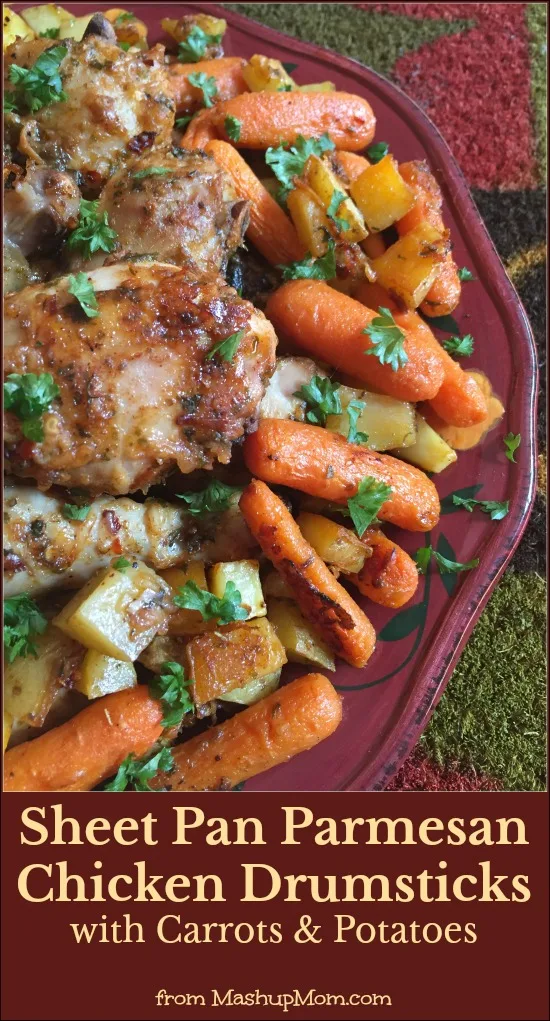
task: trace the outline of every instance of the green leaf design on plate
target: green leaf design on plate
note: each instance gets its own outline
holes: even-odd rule
[[[455,334],[461,334],[461,329],[454,317],[450,315],[445,315],[443,316],[435,317],[423,316],[424,320],[430,327],[434,327],[444,332]]]
[[[282,62],[282,64],[286,72],[290,75],[298,66],[296,63],[288,62]]]
[[[398,641],[408,636],[422,624],[426,615],[427,609],[427,604],[423,601],[405,609],[396,614],[379,633],[378,638],[383,641]]]
[[[453,491],[441,500],[441,515],[449,514],[461,510],[461,507],[453,503],[453,496],[457,496],[463,499],[475,498],[478,492],[483,488],[482,484],[471,486]]]
[[[453,561],[457,561],[457,557],[455,552],[445,535],[441,534],[438,539],[436,551],[446,558]],[[453,573],[440,572],[440,578],[449,596],[453,595],[453,593],[459,580],[459,574]]]

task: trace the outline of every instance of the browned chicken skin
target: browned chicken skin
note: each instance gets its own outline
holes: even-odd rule
[[[125,166],[109,180],[101,195],[98,216],[107,211],[109,224],[118,234],[117,246],[109,256],[101,251],[85,262],[77,253],[72,259],[70,267],[89,270],[107,261],[111,263],[127,256],[153,255],[155,259],[187,267],[195,274],[216,275],[224,270],[229,256],[242,243],[248,220],[248,203],[238,199],[228,176],[218,167],[213,158],[199,151],[180,150],[175,153],[155,151]]]
[[[44,441],[35,444],[24,438],[19,421],[12,412],[6,414],[6,464],[8,472],[23,478],[33,478],[43,490],[55,484],[115,495],[146,489],[176,466],[184,473],[230,461],[232,443],[254,428],[265,386],[274,369],[276,337],[267,319],[221,280],[193,282],[185,271],[160,263],[121,263],[93,271],[90,275],[99,306],[99,316],[88,320],[76,300],[69,294],[67,277],[48,285],[34,285],[7,297],[5,304],[5,373],[51,373],[61,393],[43,417]],[[241,330],[245,331],[231,362],[219,356],[206,358],[214,345]]]
[[[77,223],[81,196],[75,181],[67,174],[44,166],[29,164],[25,173],[11,181],[9,174],[4,191],[4,225],[5,237],[19,248],[25,257],[39,251],[50,251],[58,246],[64,232],[75,227]]]

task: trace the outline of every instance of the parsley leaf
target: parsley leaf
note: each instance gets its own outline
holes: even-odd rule
[[[176,494],[178,498],[184,500],[187,505],[187,512],[194,516],[201,516],[207,513],[218,513],[227,510],[232,496],[237,492],[241,492],[240,488],[227,485],[214,479],[202,491]]]
[[[458,269],[458,277],[461,282],[473,281],[476,279],[470,270],[466,267],[461,267],[463,268]]]
[[[199,25],[194,25],[185,40],[179,43],[178,59],[187,63],[193,63],[202,59],[208,46],[219,44],[222,38],[222,34],[209,34],[204,32]]]
[[[4,641],[8,662],[12,663],[19,655],[25,657],[30,654],[37,656],[37,651],[33,639],[36,635],[42,634],[47,626],[47,620],[40,611],[36,603],[25,593],[8,599],[4,603]]]
[[[180,608],[196,610],[200,612],[204,620],[208,620],[216,618],[219,624],[226,624],[247,618],[247,610],[243,607],[241,594],[232,581],[228,581],[222,599],[198,587],[194,581],[188,581],[184,586],[179,588],[178,592],[173,598],[174,604]]]
[[[115,24],[123,24],[124,22],[132,20],[136,18],[136,16],[133,12],[127,11],[119,14],[115,20]]]
[[[17,112],[17,106],[15,93],[6,91],[5,90],[3,100],[3,113],[10,113]]]
[[[389,309],[382,307],[378,308],[380,315],[374,318],[371,322],[362,332],[368,335],[373,342],[373,346],[364,352],[367,355],[373,355],[377,357],[381,364],[389,364],[395,372],[409,360],[404,348],[405,333],[395,322]]]
[[[298,261],[285,265],[280,265],[276,268],[282,270],[283,281],[295,279],[306,279],[329,280],[334,278],[336,274],[335,244],[332,238],[327,241],[327,252],[322,256],[314,260],[308,252],[304,260]]]
[[[511,431],[504,439],[505,455],[512,463],[517,463],[515,459],[514,454],[521,442],[521,434],[514,435]]]
[[[55,39],[59,38],[60,32],[60,28],[55,28],[51,27],[53,28],[49,28],[42,32],[40,32],[38,37],[41,38]]]
[[[151,792],[149,781],[155,777],[158,772],[167,772],[175,768],[171,750],[165,747],[148,758],[136,759],[132,753],[122,762],[114,779],[104,786],[103,790],[111,792],[122,792],[130,788],[140,792]]]
[[[474,339],[472,335],[467,334],[462,337],[458,336],[452,336],[443,340],[442,345],[447,352],[451,354],[470,356],[473,354],[474,348]]]
[[[119,556],[111,565],[116,571],[122,572],[131,567],[131,563],[128,559],[123,556]]]
[[[475,558],[466,563],[462,563],[448,559],[433,549],[432,545],[426,547],[421,547],[414,555],[419,573],[425,574],[429,565],[432,556],[434,557],[440,573],[456,573],[472,569],[478,566],[479,562],[479,558]]]
[[[82,199],[80,202],[78,226],[69,235],[67,243],[70,248],[80,248],[84,257],[89,259],[96,251],[101,250],[110,254],[114,249],[119,234],[108,225],[108,215],[106,211],[99,218],[98,211],[99,200],[90,201]]]
[[[232,362],[241,341],[244,336],[246,331],[242,329],[215,344],[211,349],[206,356],[206,360],[212,360],[216,354],[221,359],[227,362]]]
[[[306,421],[321,426],[325,425],[328,414],[341,414],[342,408],[339,393],[339,384],[333,384],[329,378],[316,375],[312,377],[309,384],[303,384],[299,390],[294,393],[295,396],[306,402],[309,409],[306,413]]]
[[[281,196],[284,197],[293,188],[293,177],[301,175],[308,158],[313,154],[321,156],[323,152],[334,149],[334,144],[326,132],[318,138],[306,138],[299,134],[295,143],[287,148],[282,145],[268,148],[265,155],[265,161],[272,169],[276,177],[282,185]]]
[[[379,510],[392,494],[392,488],[383,483],[378,482],[373,477],[367,476],[359,483],[357,494],[346,502],[358,536],[361,538],[365,531],[374,520]]]
[[[205,107],[209,108],[213,106],[218,94],[216,78],[213,76],[208,76],[203,72],[194,72],[188,76],[188,81],[192,86],[201,90],[203,97],[203,102]]]
[[[47,105],[66,100],[68,96],[63,92],[59,68],[68,51],[66,46],[57,46],[44,51],[38,58],[32,67],[28,69],[12,64],[9,69],[8,75],[9,81],[16,86],[16,97],[18,105],[26,107],[30,112],[35,112]]]
[[[183,667],[177,662],[167,661],[162,664],[160,675],[149,683],[149,688],[152,695],[161,701],[164,713],[162,721],[163,727],[170,727],[179,726],[185,714],[193,711],[194,704],[188,690],[189,686],[193,684],[192,679],[186,679]]]
[[[382,160],[388,153],[390,148],[388,142],[381,142],[371,145],[367,150],[367,155],[369,160],[372,164],[376,164]]]
[[[118,44],[121,49],[126,52],[128,52],[131,47],[131,43],[127,42],[119,42]]]
[[[277,88],[277,92],[287,92],[294,91],[294,86],[290,83],[281,83]]]
[[[509,512],[509,501],[489,501],[479,500],[472,498],[463,498],[453,493],[452,501],[454,505],[463,508],[472,513],[476,506],[485,513],[490,514],[491,520],[502,520]]]
[[[224,127],[227,137],[234,142],[238,142],[240,138],[242,124],[239,119],[229,114],[224,121]]]
[[[185,130],[190,122],[191,122],[195,115],[196,114],[189,114],[176,119],[175,122],[175,127],[181,130]]]
[[[348,417],[349,425],[347,439],[348,443],[361,444],[368,444],[369,438],[367,434],[357,430],[357,422],[359,417],[366,406],[366,402],[359,400],[351,400],[346,409]]]
[[[330,203],[327,210],[327,216],[332,220],[339,230],[345,230],[349,229],[349,221],[344,218],[337,217],[338,210],[343,202],[347,199],[346,194],[336,189],[333,192]]]
[[[138,180],[151,176],[163,176],[168,174],[171,172],[168,168],[156,166],[153,166],[136,172],[132,174],[133,179]]]
[[[75,275],[69,275],[68,279],[69,281],[68,292],[76,298],[85,314],[89,318],[96,318],[99,314],[97,299],[93,286],[87,275],[83,272],[80,272]]]
[[[91,508],[91,505],[82,505],[82,506],[66,503],[64,503],[62,510],[63,516],[68,520],[82,521],[86,519]]]
[[[60,393],[59,387],[54,383],[52,374],[46,373],[38,375],[33,373],[19,374],[12,373],[8,375],[4,384],[4,403],[5,409],[13,412],[22,422],[21,428],[24,436],[40,443],[44,439],[43,426],[41,419],[42,414],[50,407],[51,403]]]

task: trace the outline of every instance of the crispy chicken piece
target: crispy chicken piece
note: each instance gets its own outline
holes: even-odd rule
[[[124,257],[149,254],[162,261],[188,267],[195,274],[217,274],[224,271],[229,257],[242,243],[248,220],[248,203],[238,198],[228,176],[211,157],[199,151],[180,150],[175,153],[155,151],[127,165],[110,179],[102,193],[98,210],[100,218],[107,211],[109,224],[118,234],[117,246],[108,258],[104,252],[97,252],[92,259],[84,261],[76,252],[71,263],[72,267],[92,269],[106,261],[110,263]]]
[[[62,513],[68,497],[53,492],[46,494],[30,486],[8,485],[5,492],[4,507],[4,584],[6,598],[25,592],[36,598],[54,588],[79,588],[99,569],[108,565],[115,556],[137,557],[157,571],[197,561],[213,562],[245,559],[260,552],[238,507],[239,493],[232,495],[226,511],[195,516],[189,514],[184,503],[177,505],[154,499],[139,503],[127,497],[100,497],[92,502],[84,520],[69,519]]]
[[[17,175],[8,174],[5,182],[4,197],[4,231],[6,239],[16,245],[25,257],[40,252],[47,252],[56,247],[66,230],[74,228],[77,223],[81,195],[74,179],[67,174],[42,165],[28,164],[25,174]]]
[[[71,278],[61,278],[51,284],[31,286],[5,299],[5,373],[51,373],[61,393],[43,415],[44,441],[25,440],[18,417],[11,411],[5,415],[7,472],[25,478],[34,478],[43,490],[55,485],[86,488],[90,493],[120,495],[148,488],[177,466],[184,473],[230,461],[232,443],[255,428],[260,401],[275,364],[276,335],[267,319],[221,280],[192,281],[187,272],[162,263],[121,263],[93,271],[87,276],[95,291],[99,314],[90,319],[68,290]],[[237,333],[235,353],[213,352],[213,347]]]
[[[118,45],[91,34],[80,42],[63,39],[52,44],[68,49],[59,66],[62,88],[67,99],[46,104],[34,113],[7,115],[10,139],[20,129],[19,150],[28,156],[61,170],[78,171],[86,188],[97,193],[107,178],[124,162],[135,155],[135,145],[165,146],[169,144],[174,121],[174,108],[164,58],[164,48],[158,45],[146,52],[125,52]],[[5,53],[6,77],[12,63],[30,69],[44,50],[53,47],[50,40],[38,39],[31,42],[17,42]],[[8,79],[6,83],[8,93],[14,90]]]

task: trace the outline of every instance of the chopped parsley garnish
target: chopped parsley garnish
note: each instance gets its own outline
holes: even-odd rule
[[[119,42],[119,46],[123,51],[128,52],[131,47],[131,43],[127,42]]]
[[[168,168],[157,166],[153,166],[141,170],[134,173],[132,176],[136,181],[151,176],[163,176],[168,174],[171,172]]]
[[[37,375],[33,373],[19,374],[12,373],[8,375],[4,384],[4,405],[6,410],[11,411],[19,418],[22,424],[21,429],[25,437],[36,442],[41,442],[44,437],[43,427],[41,416],[50,407],[51,403],[60,393],[59,387],[55,384],[52,375],[48,373]]]
[[[38,37],[41,38],[55,39],[59,38],[60,32],[60,28],[56,28],[52,27],[53,28],[49,28],[42,32],[40,32]]]
[[[453,493],[452,501],[455,506],[461,507],[472,513],[476,506],[485,513],[490,514],[491,520],[502,520],[509,512],[509,501],[494,501],[478,500],[474,498],[463,498]]]
[[[230,115],[224,119],[224,129],[226,134],[229,139],[235,142],[238,142],[240,138],[242,124],[240,120],[234,116]]]
[[[378,310],[380,315],[374,318],[371,322],[363,331],[373,341],[373,346],[363,353],[367,355],[373,355],[378,358],[381,364],[389,364],[395,372],[409,360],[404,348],[405,332],[397,325],[389,309],[380,306]]]
[[[109,254],[114,250],[118,236],[117,232],[108,225],[108,215],[106,211],[98,217],[98,210],[99,200],[81,200],[80,202],[78,226],[69,235],[67,243],[70,248],[80,249],[84,257],[89,259],[96,251],[101,250]]]
[[[31,654],[37,657],[37,651],[33,639],[44,632],[47,626],[47,621],[36,604],[26,593],[8,598],[4,603],[4,644],[8,661],[10,664],[19,656],[25,657]]]
[[[235,493],[243,491],[238,487],[230,486],[214,479],[202,491],[176,494],[178,498],[184,500],[187,505],[187,512],[194,516],[201,516],[207,513],[218,513],[228,509],[232,497]]]
[[[122,24],[125,22],[135,19],[136,15],[132,12],[130,11],[119,14],[115,20],[115,24]]]
[[[149,792],[153,790],[148,783],[160,772],[169,772],[175,767],[171,750],[166,747],[147,758],[137,759],[132,753],[122,762],[114,779],[104,786],[104,791],[113,792],[121,792],[131,789],[140,792]]]
[[[193,711],[194,705],[188,690],[189,686],[193,684],[192,679],[186,679],[183,668],[178,662],[167,661],[162,664],[160,675],[149,683],[151,694],[161,702],[164,714],[162,720],[162,727],[169,727],[179,726],[185,714]]]
[[[504,439],[505,455],[512,463],[517,463],[515,459],[514,454],[520,445],[521,441],[521,434],[514,435],[511,431]]]
[[[188,581],[184,586],[179,588],[178,592],[173,598],[174,604],[180,608],[199,611],[204,620],[216,619],[219,624],[227,624],[234,621],[246,619],[248,615],[247,610],[243,607],[241,594],[233,582],[228,580],[222,599],[202,589],[194,581]]]
[[[185,129],[191,121],[196,114],[189,114],[176,119],[175,122],[175,127],[181,130],[185,130]]]
[[[458,270],[458,277],[460,281],[464,282],[471,281],[475,280],[475,278],[471,271],[467,267],[463,267]]]
[[[69,275],[68,280],[69,281],[68,292],[76,298],[85,314],[89,318],[94,318],[99,315],[99,311],[97,299],[92,283],[84,272],[80,272],[75,275]]]
[[[211,349],[206,356],[206,360],[212,360],[216,354],[221,359],[227,362],[232,362],[240,343],[244,336],[246,331],[243,329],[231,335],[215,344]]]
[[[372,477],[366,476],[359,485],[357,495],[347,500],[347,506],[358,536],[361,538],[366,530],[376,517],[380,509],[392,494],[392,488],[384,483],[380,483]]]
[[[372,164],[376,164],[382,160],[388,153],[390,148],[388,143],[383,141],[371,145],[367,150],[367,155],[369,160]]]
[[[203,98],[203,103],[205,107],[209,108],[213,106],[218,94],[216,78],[213,76],[208,76],[203,72],[193,72],[188,77],[188,81],[192,86],[201,90]]]
[[[280,197],[284,199],[293,186],[293,180],[295,176],[300,176],[310,155],[321,156],[324,152],[334,149],[334,144],[327,133],[318,138],[306,138],[302,135],[298,135],[296,142],[288,147],[281,145],[277,147],[268,147],[265,157],[266,162],[272,169],[275,175],[283,187],[280,192]]]
[[[425,574],[429,565],[432,555],[435,560],[440,573],[456,573],[472,569],[478,566],[479,562],[479,558],[475,558],[466,563],[462,563],[448,559],[433,549],[432,545],[426,547],[421,547],[414,555],[419,573]]]
[[[294,86],[290,83],[282,83],[277,87],[277,91],[280,92],[287,92],[294,91]]]
[[[82,505],[82,506],[66,503],[64,503],[62,510],[63,516],[68,520],[82,521],[86,519],[92,506],[90,505]]]
[[[67,97],[62,88],[62,81],[59,72],[59,68],[68,51],[66,46],[57,46],[44,51],[29,70],[12,63],[8,72],[8,79],[15,87],[15,100],[19,108],[24,107],[31,112],[35,112],[46,106],[56,102],[65,101]]]
[[[121,556],[114,561],[113,560],[112,567],[119,572],[123,572],[131,566],[131,561],[124,557],[125,556]]]
[[[347,439],[348,442],[361,445],[368,444],[369,439],[368,434],[357,430],[357,424],[359,417],[366,406],[366,402],[359,400],[351,400],[346,409],[349,423]]]
[[[203,58],[208,47],[212,45],[218,45],[222,38],[222,34],[210,34],[206,33],[198,25],[194,25],[185,40],[179,43],[178,59],[184,62],[189,63],[197,62]]]
[[[472,335],[467,334],[462,337],[458,336],[452,336],[443,340],[442,345],[448,353],[453,354],[467,356],[472,356],[474,349],[474,339]]]
[[[343,231],[349,229],[349,222],[344,218],[338,217],[337,213],[342,203],[346,201],[347,195],[336,188],[333,192],[330,203],[327,210],[327,215],[334,223],[339,230]]]
[[[304,279],[329,280],[334,279],[336,275],[335,242],[330,238],[327,242],[328,247],[326,254],[315,259],[308,253],[303,260],[284,265],[277,266],[282,272],[283,280]]]
[[[17,106],[15,97],[15,93],[11,92],[5,91],[3,99],[3,113],[10,113],[17,112]]]
[[[333,384],[329,378],[315,375],[308,384],[303,384],[299,390],[294,393],[295,396],[306,402],[308,409],[306,413],[306,421],[324,427],[328,415],[342,413],[342,407],[339,392],[339,384]]]

